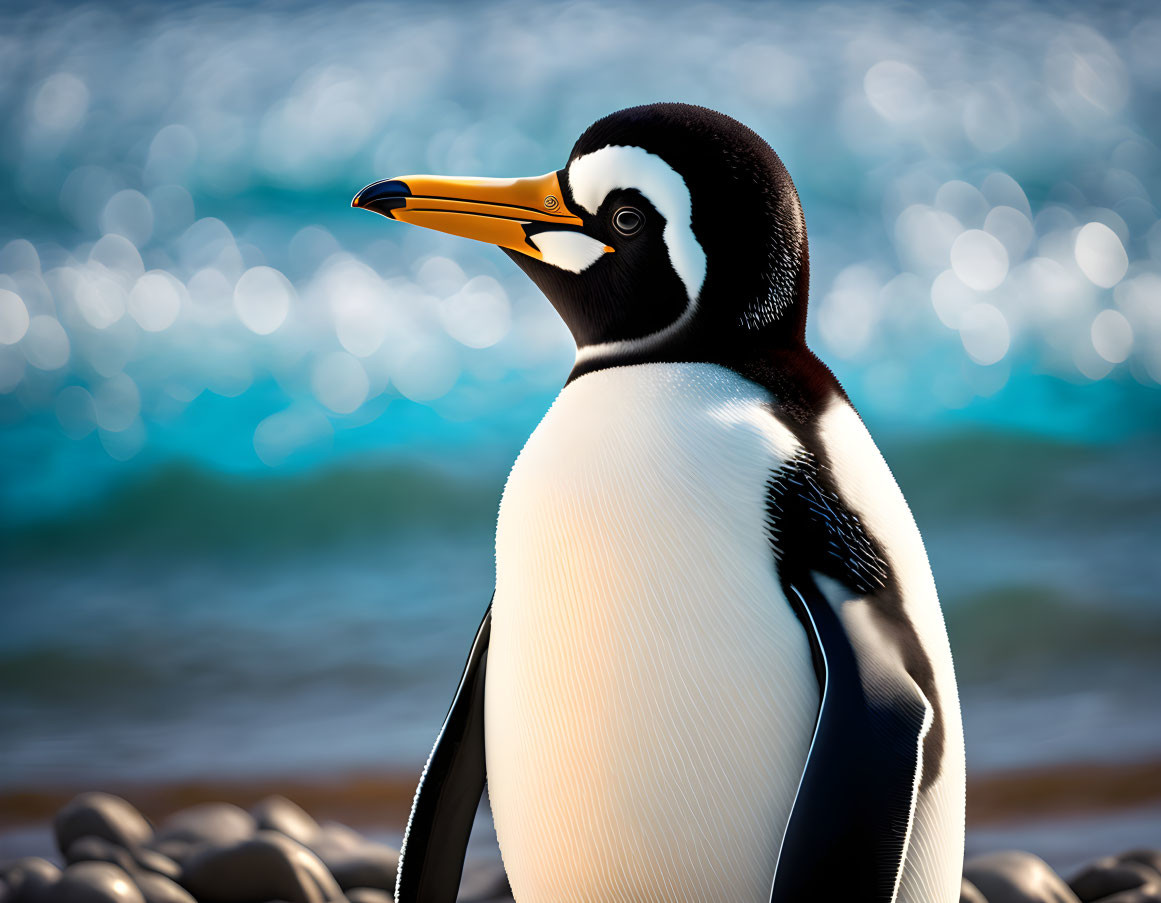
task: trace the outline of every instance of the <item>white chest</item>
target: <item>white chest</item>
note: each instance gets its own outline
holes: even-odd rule
[[[653,364],[600,371],[582,377],[566,388],[530,439],[513,469],[501,505],[497,534],[497,582],[486,685],[486,737],[489,792],[502,853],[518,903],[570,900],[767,900],[777,852],[808,749],[819,697],[806,638],[779,587],[765,524],[767,483],[772,470],[797,450],[796,440],[765,408],[762,390],[728,371],[711,365]]]

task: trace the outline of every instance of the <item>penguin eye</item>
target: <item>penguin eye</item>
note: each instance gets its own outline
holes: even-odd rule
[[[616,211],[613,217],[613,224],[619,233],[625,236],[631,236],[640,231],[644,224],[645,218],[642,212],[632,207],[622,207]]]

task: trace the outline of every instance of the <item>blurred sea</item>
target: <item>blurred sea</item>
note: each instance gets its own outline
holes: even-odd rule
[[[33,5],[0,11],[0,790],[109,782],[415,770],[437,731],[492,584],[492,527],[505,471],[571,367],[570,338],[535,289],[496,250],[396,226],[347,207],[363,184],[408,171],[524,176],[560,167],[578,132],[599,115],[633,103],[672,98],[714,106],[749,123],[781,153],[801,192],[812,243],[811,345],[833,366],[884,449],[924,531],[953,636],[972,773],[1073,762],[1161,759],[1161,388],[1161,15],[1154,4],[720,4],[291,4]]]

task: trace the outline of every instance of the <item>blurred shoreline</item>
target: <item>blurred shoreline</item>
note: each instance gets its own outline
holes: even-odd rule
[[[203,802],[227,801],[247,809],[271,794],[289,797],[321,820],[335,820],[362,829],[390,830],[404,824],[418,777],[418,767],[415,772],[362,772],[332,775],[293,775],[250,778],[210,778],[155,781],[111,781],[98,786],[62,784],[0,790],[0,831],[44,823],[74,796],[87,790],[98,789],[124,797],[150,819]],[[968,827],[993,826],[1039,819],[1063,818],[1137,810],[1161,804],[1161,757],[1127,762],[1079,762],[968,775]]]

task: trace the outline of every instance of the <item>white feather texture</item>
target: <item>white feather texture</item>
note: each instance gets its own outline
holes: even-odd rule
[[[769,413],[765,391],[725,369],[705,364],[650,364],[589,372],[566,387],[520,454],[504,492],[497,532],[497,578],[486,686],[486,746],[489,793],[503,859],[518,903],[693,901],[768,903],[775,862],[814,728],[819,694],[805,632],[781,593],[767,531],[766,496],[771,472],[799,450],[794,436]]]

